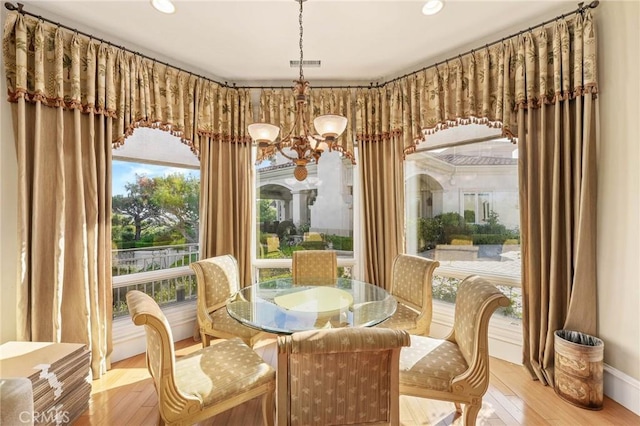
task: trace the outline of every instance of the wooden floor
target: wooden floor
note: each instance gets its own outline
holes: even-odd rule
[[[490,386],[483,400],[483,407],[478,417],[477,425],[598,425],[640,425],[640,418],[617,403],[605,397],[604,408],[600,411],[591,411],[575,407],[558,398],[552,389],[531,380],[523,367],[492,358]],[[76,421],[75,425],[155,425],[158,417],[156,393],[145,365],[144,354],[114,364],[112,369],[102,378],[93,382],[93,387],[90,408]],[[454,404],[450,403],[402,396],[400,400],[400,424],[406,426],[421,425],[462,425],[461,418],[455,414]],[[206,421],[203,425],[249,426],[262,424],[259,400],[253,400]],[[259,342],[255,349],[266,361],[275,366],[275,341]],[[189,339],[176,343],[177,356],[184,355],[200,348],[200,344]]]

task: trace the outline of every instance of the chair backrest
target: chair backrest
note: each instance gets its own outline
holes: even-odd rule
[[[337,259],[336,252],[331,250],[300,250],[293,252],[292,259],[292,269],[293,283],[299,285],[310,285],[333,284],[337,276]]]
[[[378,328],[341,328],[306,331],[278,337],[277,400],[278,425],[325,424],[338,425],[349,424],[399,424],[399,358],[401,346],[409,346],[410,340],[407,331]]]
[[[434,260],[416,256],[404,254],[399,254],[394,260],[392,268],[391,293],[399,301],[419,311],[432,305],[432,282],[434,270],[439,266],[439,262]],[[428,310],[429,324],[431,323],[431,309]]]
[[[190,267],[196,272],[198,304],[201,305],[204,301],[204,308],[209,311],[215,310],[225,305],[228,299],[239,290],[239,277],[237,260],[231,255],[222,255],[201,260],[196,262],[191,262]]]
[[[127,303],[130,315],[135,325],[144,325],[145,329],[147,351],[146,349],[147,366],[155,385],[158,394],[160,410],[163,406],[162,400],[168,391],[167,387],[176,389],[174,374],[175,368],[175,356],[173,340],[170,326],[165,316],[159,306],[151,297],[144,293],[136,290],[132,290],[126,293]]]
[[[493,285],[478,276],[470,276],[463,280],[457,291],[453,331],[450,337],[454,338],[470,369],[474,369],[480,364],[488,363],[488,328],[490,317],[499,306],[508,306],[509,300]],[[489,372],[487,367],[486,374],[488,383]]]

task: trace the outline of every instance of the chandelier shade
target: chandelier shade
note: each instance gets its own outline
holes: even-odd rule
[[[347,125],[347,121],[346,117],[341,116],[337,115],[325,115],[314,118],[314,126],[316,130],[321,137],[326,138],[336,138],[340,136],[345,130]]]
[[[275,142],[278,136],[280,131],[280,127],[267,123],[256,123],[248,125],[248,132],[251,137],[259,146],[263,146]]]
[[[295,101],[295,118],[290,130],[279,138],[280,130],[278,126],[267,123],[256,123],[249,125],[247,129],[251,138],[263,152],[274,153],[274,148],[283,156],[295,164],[294,176],[301,181],[307,178],[307,174],[306,165],[312,161],[318,162],[323,152],[332,150],[336,144],[336,140],[345,132],[348,122],[347,118],[340,115],[330,114],[318,116],[313,121],[315,132],[311,130],[308,120],[308,98],[307,91],[310,84],[305,80],[303,72],[303,27],[302,23],[303,9],[303,0],[297,0],[299,4],[299,20],[300,34],[299,43],[300,49],[299,78],[294,81],[293,94]],[[285,146],[288,150],[284,151]]]

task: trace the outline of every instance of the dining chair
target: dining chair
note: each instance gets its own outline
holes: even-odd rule
[[[195,271],[197,283],[197,313],[198,325],[203,347],[209,346],[212,338],[229,339],[235,337],[239,337],[248,345],[252,347],[259,339],[265,337],[265,333],[242,324],[228,314],[226,307],[228,301],[237,296],[239,288],[239,277],[237,260],[230,254],[205,259],[191,263],[190,267]]]
[[[262,397],[262,412],[264,424],[270,426],[274,425],[273,396],[275,389],[275,370],[240,339],[218,340],[211,345],[197,351],[176,359],[172,335],[169,323],[156,302],[145,293],[134,290],[126,294],[128,309],[134,324],[145,327],[146,339],[146,358],[148,371],[152,377],[158,398],[159,424],[174,425],[186,425],[196,423],[257,397]]]
[[[439,266],[439,262],[426,258],[404,254],[399,254],[394,260],[392,267],[392,275],[390,291],[398,303],[396,311],[391,317],[377,326],[381,327],[407,330],[410,334],[429,335],[432,318],[432,282],[434,270]]]
[[[292,270],[293,284],[298,285],[311,285],[334,284],[337,277],[337,256],[335,251],[331,250],[299,250],[292,253]]]
[[[336,328],[306,331],[278,337],[276,412],[279,426],[316,425],[351,425],[356,424],[379,425],[399,425],[398,365],[401,347],[410,345],[410,335],[402,330],[367,328]]]
[[[509,300],[496,287],[480,277],[470,275],[459,285],[457,293],[453,328],[449,335],[443,339],[418,336],[411,336],[411,346],[402,350],[400,361],[400,394],[454,402],[458,413],[462,412],[460,404],[464,404],[463,421],[464,426],[475,425],[477,416],[482,404],[482,399],[488,387],[489,381],[488,324],[491,316],[498,307],[505,307],[509,305]]]

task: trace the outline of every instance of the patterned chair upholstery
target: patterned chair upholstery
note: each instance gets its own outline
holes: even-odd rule
[[[337,277],[337,257],[335,251],[327,250],[300,250],[293,252],[292,259],[292,268],[293,284],[300,285],[312,285],[333,284]]]
[[[488,327],[490,317],[499,306],[505,307],[509,305],[509,301],[497,288],[480,277],[472,276],[465,279],[458,288],[453,329],[445,339],[437,339],[420,336],[412,336],[411,346],[402,350],[400,364],[400,394],[455,402],[457,412],[461,411],[460,403],[465,404],[463,415],[463,425],[468,426],[475,425],[477,415],[482,405],[482,398],[488,388],[489,378]]]
[[[136,325],[144,325],[147,339],[147,367],[152,377],[158,397],[158,404],[160,417],[159,424],[176,425],[186,425],[199,422],[256,397],[262,396],[262,411],[264,423],[270,426],[274,425],[273,396],[275,389],[275,370],[239,339],[219,340],[212,345],[175,360],[174,344],[171,331],[168,321],[155,301],[143,292],[133,290],[127,293],[126,297],[131,318]]]
[[[195,271],[197,282],[197,318],[203,347],[209,346],[211,338],[229,339],[235,337],[239,337],[248,345],[252,347],[256,342],[267,334],[241,324],[229,315],[226,308],[226,304],[232,297],[236,296],[239,289],[239,278],[237,261],[231,254],[205,259],[191,263],[190,267]]]
[[[392,268],[392,276],[390,292],[396,299],[398,303],[396,311],[392,317],[377,326],[381,327],[399,329],[403,329],[412,334],[429,335],[432,318],[432,281],[434,270],[439,266],[439,262],[422,257],[400,254],[394,260]]]
[[[278,337],[277,396],[277,410],[278,426],[315,425],[351,425],[356,424],[379,425],[399,425],[398,365],[401,346],[409,346],[410,341],[409,334],[402,330],[367,328],[338,328],[306,331]]]

